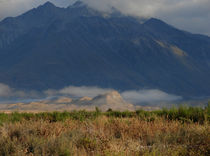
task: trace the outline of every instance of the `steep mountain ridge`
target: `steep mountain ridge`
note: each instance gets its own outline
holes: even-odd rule
[[[150,88],[160,89],[166,92],[183,96],[205,96],[210,95],[210,38],[202,35],[195,35],[175,28],[158,19],[151,18],[142,22],[139,18],[127,16],[117,13],[112,13],[107,16],[106,13],[94,10],[80,3],[77,3],[67,8],[58,8],[49,2],[39,7],[31,10],[20,16],[13,18],[7,18],[0,22],[0,82],[5,83],[15,88],[42,90],[50,88],[58,89],[71,85],[79,86],[83,85],[90,86],[98,86],[104,88],[113,88],[119,90]]]

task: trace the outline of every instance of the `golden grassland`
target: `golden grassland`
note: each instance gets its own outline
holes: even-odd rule
[[[31,114],[33,113],[14,113],[10,114],[0,113],[0,155],[61,155],[59,156],[72,155],[87,156],[112,155],[117,156],[148,155],[179,156],[177,155],[188,156],[210,155],[210,125],[209,119],[210,107],[205,109],[197,108],[182,108],[167,110],[148,112],[141,110],[134,112],[118,112],[110,110],[105,113],[100,112],[97,108],[95,112],[80,111],[57,113],[59,112]]]

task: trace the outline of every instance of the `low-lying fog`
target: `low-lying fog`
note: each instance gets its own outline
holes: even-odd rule
[[[28,91],[18,90],[11,87],[5,84],[0,83],[0,103],[3,103],[26,102],[38,101],[46,99],[51,99],[55,97],[64,96],[65,96],[73,98],[79,98],[87,96],[92,98],[102,94],[104,94],[110,91],[113,91],[113,89],[109,88],[90,87],[84,86],[76,87],[78,86],[70,86],[63,88],[59,90],[50,89],[42,91],[43,92],[33,91],[34,90]],[[119,92],[125,101],[135,104],[139,104],[146,103],[150,104],[167,102],[171,103],[182,100],[182,97],[180,96],[169,94],[157,89],[144,89],[140,90],[131,90],[120,92]]]

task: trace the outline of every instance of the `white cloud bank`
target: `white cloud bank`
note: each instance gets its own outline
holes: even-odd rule
[[[7,85],[2,83],[0,83],[0,100],[3,99],[19,98],[25,99],[30,98],[36,98],[40,96],[41,94],[35,91],[23,91],[14,89]]]
[[[166,93],[160,90],[156,89],[150,89],[144,90],[146,89],[142,90],[132,90],[121,92],[122,97],[127,101],[133,103],[146,103],[165,102],[171,102],[179,100],[183,99],[182,98],[181,96],[178,96]],[[85,97],[83,96],[93,97],[91,98],[98,96],[96,95],[104,94],[110,91],[113,91],[113,89],[105,89],[97,87],[89,87],[83,86],[79,87],[73,86],[68,86],[70,87],[66,87],[60,90],[48,90],[44,92],[45,94],[49,96],[62,95],[67,95],[73,97]]]
[[[49,96],[62,95],[66,95],[74,97],[82,97],[86,96],[91,97],[95,97],[100,94],[104,94],[105,93],[114,90],[112,89],[105,89],[97,87],[89,87],[83,86],[79,87],[73,86],[69,86],[62,89],[58,90],[52,90],[50,89],[46,91],[44,91],[45,94]]]
[[[150,103],[167,102],[171,102],[179,100],[183,99],[182,98],[181,96],[178,96],[166,93],[160,90],[154,89],[150,89],[152,90],[147,90],[131,91],[126,91],[121,93],[122,96],[125,100],[135,104],[138,103]]]
[[[97,87],[89,87],[83,86],[79,87],[73,86],[69,86],[59,90],[54,90],[50,89],[42,92],[30,91],[26,91],[16,90],[12,88],[7,85],[0,83],[0,101],[2,98],[8,100],[16,98],[18,99],[27,100],[37,98],[43,99],[44,97],[47,98],[55,96],[65,96],[76,97],[78,98],[86,96],[91,97],[95,97],[101,94],[103,94],[114,90],[112,89],[105,89]],[[182,98],[182,97],[174,95],[172,95],[156,89],[149,89],[151,90],[127,91],[121,92],[122,97],[127,101],[133,103],[133,104],[142,103],[148,103],[153,104],[151,103],[166,102],[171,102],[179,100],[183,99]]]
[[[11,88],[7,85],[0,83],[0,97],[7,97],[12,94]]]
[[[195,33],[199,33],[206,34],[210,36],[210,0],[81,0],[90,6],[99,10],[109,10],[112,6],[124,13],[138,16],[149,17],[156,17],[161,19],[179,28]],[[0,19],[9,16],[16,16],[30,9],[46,2],[48,0],[0,0]],[[49,0],[58,6],[65,7],[75,2],[77,0]]]

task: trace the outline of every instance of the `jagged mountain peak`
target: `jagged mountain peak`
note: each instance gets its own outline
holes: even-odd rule
[[[94,16],[109,17],[120,17],[124,16],[119,10],[113,7],[111,7],[109,11],[103,11],[99,10],[96,8],[90,6],[82,1],[78,0],[80,1],[77,1],[73,4],[68,7],[69,9],[73,9],[84,10],[79,13],[85,15],[86,13],[86,16],[92,15]],[[84,11],[85,9],[85,13]]]
[[[163,28],[167,27],[168,28],[172,28],[172,26],[159,19],[155,18],[150,18],[146,20],[144,24],[145,25],[153,27],[158,27]]]
[[[111,11],[110,12],[111,16],[124,16],[121,11],[114,7],[111,7]]]
[[[37,8],[41,7],[39,8],[47,8],[52,7],[50,8],[55,7],[56,7],[52,2],[48,1],[47,2]]]
[[[89,8],[90,9],[87,4],[82,1],[79,0],[69,6],[68,8],[70,8],[79,9],[80,7],[80,9],[83,8],[83,9],[86,8],[86,9]]]
[[[79,0],[77,1],[72,5],[70,6],[79,7],[85,6],[87,5],[83,2]]]
[[[17,18],[22,19],[22,22],[24,22],[27,20],[25,19],[32,21],[30,22],[26,21],[29,22],[26,24],[34,23],[34,26],[36,26],[36,25],[45,23],[45,21],[40,20],[42,19],[52,17],[53,17],[59,14],[59,12],[64,8],[60,8],[56,6],[52,3],[48,1],[49,2],[44,3],[44,4],[32,9],[17,17]],[[36,22],[39,21],[39,23]],[[35,24],[34,22],[35,20]]]
[[[173,33],[177,35],[181,33],[182,33],[182,34],[187,32],[183,31],[182,31],[176,28],[171,25],[170,25],[163,21],[159,19],[155,18],[151,18],[147,20],[142,24],[145,26],[156,31],[156,32],[158,31],[164,34],[165,33]],[[153,33],[155,34],[154,31]]]

